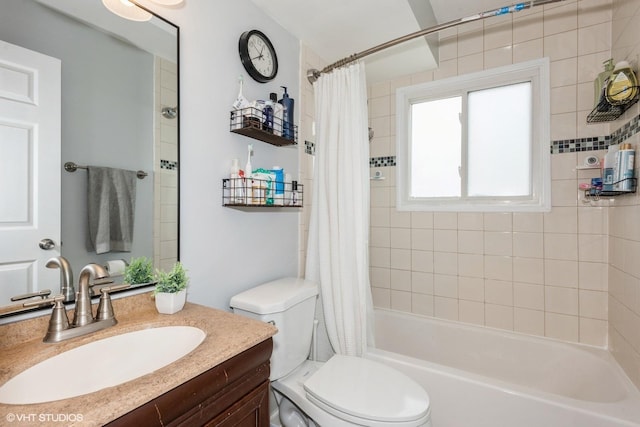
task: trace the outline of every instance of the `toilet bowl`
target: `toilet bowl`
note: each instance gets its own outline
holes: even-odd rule
[[[304,426],[339,427],[363,426],[372,427],[431,427],[429,396],[423,388],[410,378],[399,372],[377,362],[358,357],[335,355],[325,363],[307,360],[311,343],[317,286],[302,279],[284,278],[255,287],[233,297],[230,304],[235,313],[273,323],[279,329],[274,338],[274,349],[271,358],[271,386],[279,403],[281,423],[285,427],[300,427]]]

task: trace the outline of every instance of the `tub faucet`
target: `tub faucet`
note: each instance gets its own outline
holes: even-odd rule
[[[64,296],[64,301],[72,301],[75,297],[75,291],[73,283],[73,275],[71,267],[67,259],[62,256],[58,256],[48,260],[46,264],[47,268],[60,268],[60,294]]]
[[[102,266],[94,263],[90,263],[81,270],[79,278],[79,288],[76,297],[74,315],[72,324],[74,327],[83,326],[93,322],[94,321],[91,304],[91,298],[90,283],[91,279],[101,279],[109,276],[108,274]]]

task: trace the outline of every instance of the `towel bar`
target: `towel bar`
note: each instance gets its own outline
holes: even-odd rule
[[[78,169],[88,169],[88,167],[86,166],[82,166],[78,165],[73,162],[66,162],[64,165],[64,169],[68,172],[74,172]],[[136,174],[138,179],[144,179],[148,174],[142,170],[138,170]]]

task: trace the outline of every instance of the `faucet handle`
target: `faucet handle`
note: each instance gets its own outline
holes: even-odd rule
[[[119,285],[111,286],[107,286],[100,288],[101,295],[97,311],[96,317],[96,321],[104,320],[115,319],[112,303],[110,296],[110,292],[115,291],[126,289],[131,286],[128,284],[121,284]]]
[[[69,322],[65,307],[63,303],[65,300],[65,295],[60,294],[54,297],[39,301],[28,302],[23,304],[24,307],[31,307],[38,306],[44,303],[54,304],[54,307],[49,322],[48,330],[43,341],[47,342],[48,337],[58,334],[64,330],[69,329]]]

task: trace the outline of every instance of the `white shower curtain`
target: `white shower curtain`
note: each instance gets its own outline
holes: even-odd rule
[[[316,124],[316,150],[314,168],[312,201],[306,267],[306,278],[319,283],[327,335],[334,351],[339,354],[361,356],[366,349],[368,343],[373,344],[371,291],[369,281],[369,257],[368,253],[370,188],[369,183],[369,148],[366,79],[363,63],[356,63],[321,76],[314,85]]]

